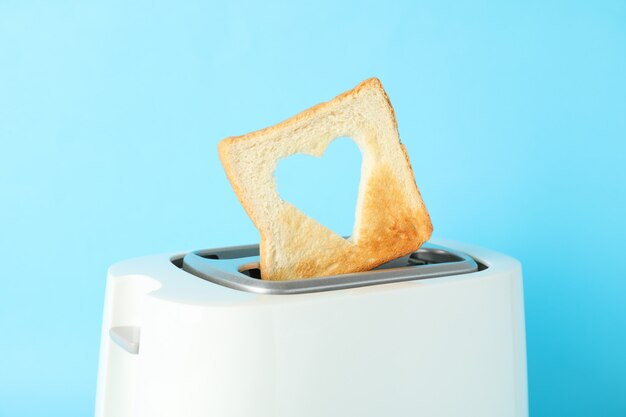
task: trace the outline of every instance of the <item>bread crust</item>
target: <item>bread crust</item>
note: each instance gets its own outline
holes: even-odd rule
[[[388,108],[392,112],[394,126],[397,130],[397,123],[394,109],[380,80],[376,77],[372,77],[361,82],[354,88],[343,93],[328,101],[317,104],[283,121],[271,126],[257,130],[243,135],[227,137],[218,144],[218,151],[221,159],[223,150],[234,142],[241,140],[254,140],[259,137],[264,136],[273,132],[283,130],[293,125],[299,121],[304,119],[308,119],[329,107],[348,98],[357,96],[363,90],[369,88],[373,88],[381,91],[384,95]]]
[[[381,82],[376,78],[371,78],[331,100],[312,107],[280,123],[245,135],[229,137],[219,143],[218,152],[228,178],[240,202],[260,233],[260,261],[263,279],[284,280],[314,277],[369,270],[384,263],[417,250],[432,234],[432,224],[416,183],[408,155],[398,136],[395,113]],[[278,197],[273,180],[273,168],[279,159],[298,152],[310,153],[319,156],[333,139],[342,135],[343,129],[351,130],[364,155],[376,162],[368,164],[366,179],[362,176],[354,232],[355,242],[347,241]],[[251,168],[250,155],[262,157],[266,164],[260,167],[259,179],[250,173]],[[327,125],[326,118],[330,115],[344,117],[338,127]],[[355,117],[363,117],[366,112],[373,117],[379,117],[379,123],[370,123],[366,117],[362,123],[353,122]],[[289,138],[304,135],[306,142],[294,142]],[[325,138],[314,143],[316,132]],[[254,187],[262,189],[262,195],[253,193]],[[352,114],[353,108],[359,106],[361,113]]]

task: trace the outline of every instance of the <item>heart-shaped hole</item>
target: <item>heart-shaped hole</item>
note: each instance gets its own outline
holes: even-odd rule
[[[275,172],[278,191],[282,199],[294,205],[304,213],[335,232],[341,236],[351,235],[354,224],[356,205],[361,174],[361,153],[357,145],[351,138],[341,137],[332,141],[321,158],[303,154],[296,154],[280,161]]]

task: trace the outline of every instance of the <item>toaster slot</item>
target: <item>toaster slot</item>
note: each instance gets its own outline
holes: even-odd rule
[[[370,271],[315,278],[286,281],[272,281],[262,280],[262,272],[259,266],[259,245],[252,245],[195,251],[187,254],[183,259],[172,259],[173,263],[181,265],[183,270],[208,281],[239,290],[267,294],[279,294],[286,295],[345,289],[372,285],[432,278],[469,273],[479,270],[477,262],[467,254],[437,245],[425,244],[417,251],[409,255],[393,260]]]

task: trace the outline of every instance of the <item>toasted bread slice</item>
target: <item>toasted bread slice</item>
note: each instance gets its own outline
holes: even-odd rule
[[[400,141],[394,112],[381,82],[374,77],[328,102],[319,104],[277,125],[241,136],[226,138],[218,144],[219,155],[229,179],[242,205],[260,233],[260,267],[263,280],[289,280],[324,276],[369,270],[386,262],[417,250],[431,236],[432,226],[430,218],[417,187],[407,153]],[[345,136],[352,137],[362,153],[362,168],[353,233],[350,239],[345,239],[305,214],[279,196],[274,176],[274,172],[280,159],[299,153],[320,157],[333,140]]]

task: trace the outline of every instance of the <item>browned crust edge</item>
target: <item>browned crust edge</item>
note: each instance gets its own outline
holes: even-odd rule
[[[397,131],[397,122],[394,109],[384,88],[380,80],[376,77],[372,77],[361,82],[356,87],[341,94],[328,101],[317,104],[283,121],[271,126],[267,127],[242,135],[228,137],[222,140],[218,146],[226,146],[232,142],[243,140],[251,140],[257,137],[279,130],[286,128],[295,123],[303,119],[309,118],[320,112],[324,109],[353,96],[357,96],[362,91],[368,88],[377,89],[382,93],[389,108],[392,114],[394,125]]]

